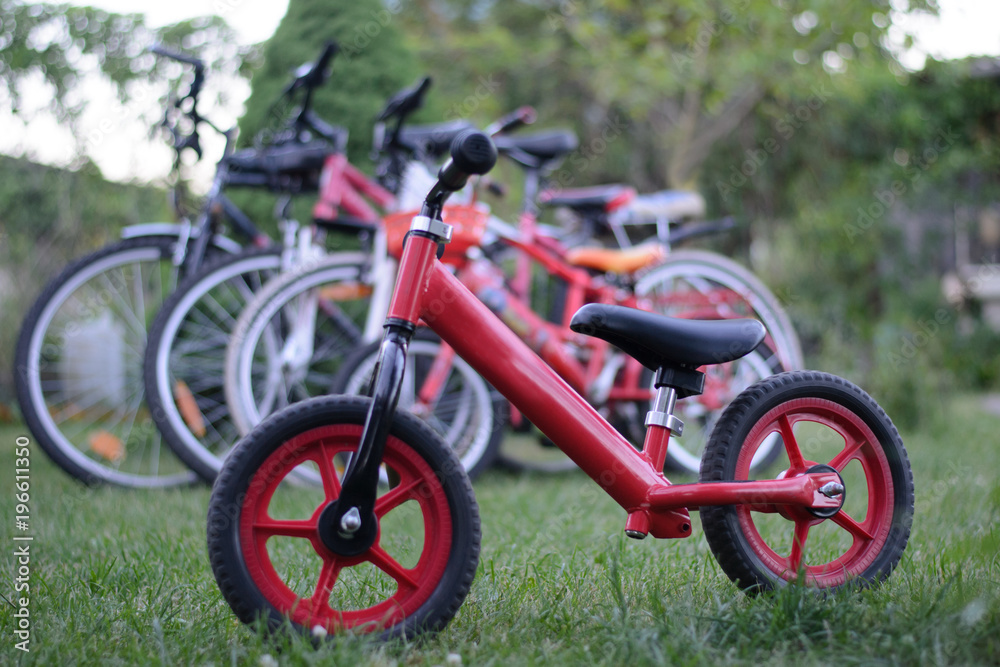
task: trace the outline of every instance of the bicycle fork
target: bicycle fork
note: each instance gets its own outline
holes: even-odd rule
[[[336,553],[347,556],[357,555],[365,552],[372,546],[378,533],[378,523],[374,513],[379,472],[392,420],[399,398],[405,370],[407,349],[414,331],[413,326],[396,323],[386,325],[386,332],[381,346],[373,382],[372,403],[366,417],[362,439],[356,454],[351,457],[343,478],[340,496],[324,510],[319,520],[320,534],[326,546]]]
[[[419,317],[420,288],[435,257],[434,251],[425,248],[424,252],[404,253],[399,275],[405,278],[399,281],[384,325],[385,331],[372,384],[372,401],[367,414],[361,441],[344,474],[340,497],[323,511],[319,521],[320,532],[327,547],[336,553],[347,556],[359,555],[370,548],[378,534],[378,524],[374,511],[379,474],[386,443],[400,395],[404,377],[407,351]],[[450,228],[438,220],[418,215],[408,238],[408,245],[437,245],[448,240]]]

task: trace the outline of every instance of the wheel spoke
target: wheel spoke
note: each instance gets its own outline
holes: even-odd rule
[[[254,522],[252,527],[259,535],[267,537],[278,536],[311,539],[317,536],[317,526],[315,520],[308,520],[295,521],[285,520],[280,521],[274,520],[262,520]]]
[[[327,501],[333,501],[339,497],[341,490],[340,480],[337,477],[332,460],[335,453],[331,449],[325,442],[320,446],[320,453],[318,459],[314,459],[318,463],[323,486]]]
[[[329,600],[331,592],[342,568],[337,559],[332,558],[324,558],[322,569],[318,579],[317,586],[310,600],[313,612],[329,608]]]
[[[777,420],[781,433],[784,444],[789,460],[789,467],[790,471],[799,470],[805,468],[804,460],[794,435],[791,423],[786,414],[782,414]]]
[[[844,449],[839,453],[830,461],[829,465],[834,468],[839,472],[842,472],[845,466],[850,462],[865,443],[863,440],[858,440],[851,443],[846,443]]]
[[[863,526],[850,517],[845,511],[842,510],[835,515],[831,519],[834,523],[848,532],[856,539],[861,539],[869,541],[873,540],[874,536]]]
[[[410,499],[412,490],[420,484],[421,480],[415,479],[406,485],[401,484],[384,495],[377,500],[374,511],[377,517],[380,519],[397,507]]]
[[[417,588],[418,582],[413,576],[411,572],[405,569],[391,556],[378,545],[374,545],[367,554],[367,559],[373,564],[396,581],[400,586],[405,585],[410,588]]]
[[[791,570],[797,573],[802,566],[802,562],[805,544],[810,530],[810,521],[798,520],[795,524],[793,543],[789,557],[789,566]]]

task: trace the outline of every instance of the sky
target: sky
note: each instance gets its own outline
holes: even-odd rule
[[[919,70],[928,55],[941,59],[956,58],[972,55],[1000,55],[1000,0],[937,0],[941,11],[938,17],[927,16],[907,17],[896,30],[896,37],[901,40],[905,30],[917,36],[916,48],[900,56],[903,64],[913,70]],[[87,4],[115,12],[142,12],[150,25],[159,26],[210,13],[221,15],[236,31],[241,42],[247,44],[263,41],[273,33],[287,8],[288,0],[171,0],[154,2],[135,0],[89,0],[85,3],[71,0],[71,4]],[[154,180],[162,177],[170,170],[171,152],[162,141],[149,141],[148,128],[143,125],[121,121],[113,133],[106,133],[90,153],[107,178],[114,180]],[[53,164],[66,164],[73,155],[71,135],[51,119],[37,118],[27,125],[9,116],[0,115],[0,153],[16,154],[26,151],[32,159]],[[95,91],[93,106],[84,121],[95,125],[113,115],[124,115],[123,110],[109,111],[113,107],[112,96],[109,91]],[[211,160],[204,160],[193,172],[196,190],[198,180],[210,182],[214,167]],[[212,119],[224,126],[232,125],[241,109],[237,108]],[[206,154],[215,155],[221,151],[221,144],[205,136]],[[41,107],[47,93],[40,88],[36,101]],[[892,0],[894,6],[906,0]]]

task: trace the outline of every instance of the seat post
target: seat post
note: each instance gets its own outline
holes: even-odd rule
[[[682,435],[684,426],[683,421],[673,414],[677,398],[677,390],[671,386],[658,386],[656,389],[652,409],[647,413],[644,423],[647,427],[651,425],[661,426],[670,430],[672,434],[678,436]]]
[[[677,391],[675,387],[665,385],[661,385],[656,387],[652,408],[647,414],[644,422],[647,427],[642,453],[648,459],[654,470],[662,472],[665,459],[671,435],[682,435],[684,425],[682,421],[673,414],[677,398]]]

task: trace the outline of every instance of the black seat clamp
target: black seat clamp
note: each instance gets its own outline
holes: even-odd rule
[[[653,385],[658,389],[662,387],[671,387],[677,390],[677,398],[683,398],[703,394],[704,389],[705,375],[700,371],[679,366],[662,366],[657,370]]]

